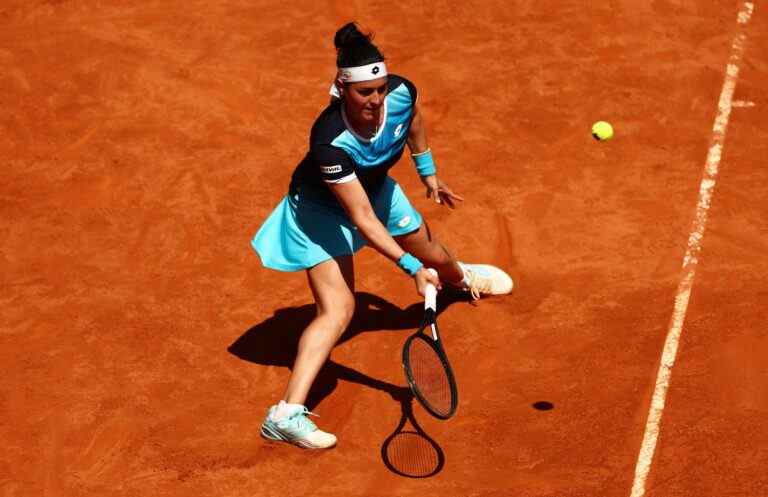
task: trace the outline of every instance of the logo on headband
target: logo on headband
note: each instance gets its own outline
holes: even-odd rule
[[[372,69],[372,73],[375,75],[379,73],[380,69],[379,66],[374,66]]]

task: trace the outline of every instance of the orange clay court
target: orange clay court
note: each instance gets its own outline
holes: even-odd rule
[[[0,365],[0,497],[364,496],[529,497],[762,497],[768,495],[767,257],[768,249],[768,5],[737,0],[412,2],[196,0],[4,0],[0,5]],[[467,199],[455,212],[428,202],[409,158],[392,171],[435,232],[461,257],[500,265],[515,278],[511,296],[470,302],[442,300],[439,326],[459,384],[460,406],[454,419],[440,422],[407,398],[399,350],[418,323],[422,304],[409,278],[370,248],[356,256],[357,312],[312,391],[310,408],[322,417],[318,424],[340,437],[336,449],[317,452],[264,442],[258,435],[265,408],[283,392],[299,332],[315,312],[304,274],[264,270],[248,242],[286,189],[291,172],[306,151],[309,127],[328,101],[327,90],[335,72],[334,31],[351,19],[373,32],[391,70],[415,82],[440,176]],[[384,442],[399,431],[416,432],[426,442],[403,448],[406,465],[418,459],[422,473],[410,476],[384,457]],[[589,129],[596,120],[608,120],[617,132],[611,141],[594,141]]]

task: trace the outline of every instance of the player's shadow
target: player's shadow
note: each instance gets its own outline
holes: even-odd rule
[[[258,364],[292,368],[296,355],[298,343],[302,332],[315,316],[316,310],[314,303],[295,307],[277,309],[274,315],[249,329],[228,347],[228,351],[241,359]],[[378,296],[364,292],[357,292],[355,313],[349,326],[337,343],[342,343],[364,332],[388,330],[417,330],[423,315],[423,302],[415,303],[403,309]],[[307,408],[311,410],[336,389],[339,380],[356,383],[385,392],[399,401],[403,388],[374,378],[329,359],[319,373],[309,393],[306,403]],[[439,314],[453,303],[469,299],[463,293],[441,292],[438,298],[437,313]],[[279,385],[275,394],[280,395],[285,385]]]

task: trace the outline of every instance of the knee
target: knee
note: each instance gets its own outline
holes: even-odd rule
[[[441,267],[452,264],[453,260],[449,253],[447,251],[440,243],[435,240],[432,240],[426,253],[427,256],[424,262],[432,266],[440,268]]]
[[[333,308],[326,311],[323,314],[334,334],[338,337],[342,335],[351,322],[355,308],[354,296],[350,295],[336,302],[335,301]]]

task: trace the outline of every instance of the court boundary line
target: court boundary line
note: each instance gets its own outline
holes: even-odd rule
[[[713,126],[711,141],[700,186],[696,212],[682,265],[682,272],[676,293],[673,311],[660,362],[658,373],[636,467],[631,493],[631,497],[644,497],[647,478],[650,471],[660,431],[660,425],[668,389],[689,302],[710,207],[715,187],[724,145],[727,127],[733,106],[733,98],[739,73],[739,64],[742,59],[747,37],[745,29],[751,18],[754,11],[754,3],[747,1],[742,4],[737,17],[738,31],[732,43],[722,88],[718,103],[718,110]]]

